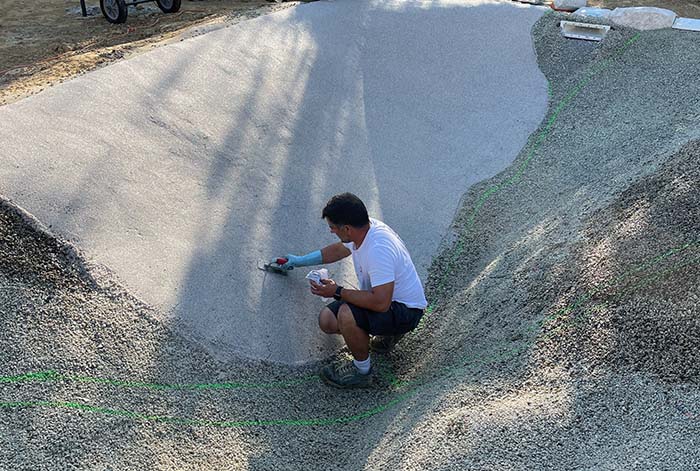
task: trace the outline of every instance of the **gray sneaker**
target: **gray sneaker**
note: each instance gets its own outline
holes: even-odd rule
[[[330,364],[321,369],[320,374],[321,379],[326,383],[332,386],[343,389],[354,388],[364,388],[371,387],[373,382],[373,373],[372,368],[367,375],[362,375],[352,361],[342,363],[338,362]]]
[[[377,353],[386,353],[393,349],[396,344],[403,338],[405,334],[399,334],[401,335],[387,336],[374,336],[370,341],[370,350]]]

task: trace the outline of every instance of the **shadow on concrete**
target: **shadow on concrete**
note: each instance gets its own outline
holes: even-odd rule
[[[326,18],[330,5],[314,4],[301,15],[292,14],[289,23],[302,22],[314,46],[290,55],[285,62],[269,64],[259,58],[251,63],[261,87],[249,92],[229,117],[231,125],[218,147],[207,149],[206,201],[193,240],[201,241],[190,256],[190,263],[180,281],[174,310],[176,322],[223,356],[236,351],[271,360],[297,363],[330,355],[338,344],[324,340],[315,323],[321,304],[310,298],[300,271],[285,279],[255,271],[262,257],[311,251],[334,241],[320,219],[320,210],[331,195],[350,190],[364,199],[372,215],[383,219],[403,235],[420,273],[424,275],[454,210],[454,203],[438,195],[459,195],[467,182],[475,182],[495,174],[521,146],[517,137],[504,139],[490,124],[512,103],[507,96],[479,96],[461,88],[471,80],[477,88],[484,83],[516,84],[519,77],[505,76],[473,64],[484,64],[486,39],[465,34],[457,25],[476,21],[486,24],[519,11],[509,5],[489,4],[469,8],[438,6],[387,11],[339,3],[345,22],[357,26],[335,31]],[[447,44],[464,43],[462,50],[477,50],[462,67],[463,54],[435,59],[428,56],[441,45],[434,32],[447,21],[451,26]],[[264,82],[269,70],[281,67],[288,70],[289,88],[280,93],[279,85]],[[408,45],[388,34],[395,21],[414,32]],[[335,271],[339,281],[354,284],[354,276],[347,262]],[[515,121],[508,132],[515,136],[529,134],[528,123]],[[488,46],[499,51],[513,49],[506,40]],[[397,68],[383,65],[382,58],[396,54]],[[291,33],[283,40],[293,44],[302,39]],[[436,83],[425,83],[426,75]]]
[[[223,219],[215,225],[203,217],[197,239],[203,243],[192,255],[179,292],[176,323],[187,326],[196,317],[210,324],[205,343],[226,352],[230,329],[246,329],[245,342],[284,352],[303,351],[305,342],[319,334],[316,324],[317,311],[294,313],[298,306],[307,306],[304,281],[280,279],[254,272],[249,254],[264,247],[271,256],[288,252],[305,253],[335,240],[320,235],[326,230],[319,213],[328,196],[351,190],[364,199],[373,215],[381,218],[407,237],[408,248],[418,255],[424,275],[443,232],[416,229],[416,225],[432,228],[448,223],[455,207],[423,198],[437,185],[448,193],[462,194],[465,179],[474,182],[493,175],[503,167],[510,148],[501,135],[503,129],[488,128],[494,108],[502,109],[507,98],[498,96],[496,105],[485,96],[477,96],[465,104],[454,101],[466,91],[450,88],[451,83],[460,83],[460,74],[468,74],[474,82],[512,81],[515,77],[494,77],[489,69],[471,68],[464,70],[455,63],[462,57],[424,58],[424,49],[440,48],[439,25],[447,21],[457,25],[478,19],[487,24],[514,12],[510,5],[487,4],[469,8],[436,6],[380,11],[347,8],[345,21],[360,25],[360,33],[340,31],[329,43],[323,4],[316,4],[318,11],[300,16],[312,37],[318,37],[313,53],[301,50],[295,60],[314,63],[308,71],[296,69],[294,63],[285,64],[293,87],[270,103],[264,84],[267,64],[257,63],[260,85],[231,116],[231,127],[218,148],[213,151],[205,187],[208,196],[223,208]],[[351,468],[363,465],[386,431],[400,421],[397,437],[424,421],[424,413],[406,415],[399,405],[360,424],[348,424],[349,433],[362,431],[366,438],[361,450],[335,450],[335,462]],[[476,51],[469,61],[475,64],[484,60],[483,48],[507,48],[507,43],[489,44],[485,37],[473,38],[456,27],[446,41],[464,41],[464,47]],[[341,401],[338,406],[301,404],[291,408],[304,417],[314,417],[314,410],[342,417],[349,414]],[[392,37],[387,26],[393,22],[415,29],[414,43],[406,46]],[[380,59],[393,50],[403,65],[391,75]],[[289,321],[284,316],[293,314],[305,324],[290,323],[281,336],[270,333],[271,326]],[[275,127],[278,110],[295,115],[290,126]],[[433,89],[413,78],[438,69]],[[470,167],[469,160],[477,155],[494,157],[486,165]],[[439,398],[421,397],[419,410],[430,411]],[[263,105],[268,109],[265,119],[245,112]],[[288,408],[272,397],[262,410]],[[359,74],[328,74],[328,69],[338,69],[338,57],[342,67]],[[335,81],[332,95],[318,95],[330,79]],[[390,99],[380,93],[389,81],[395,90]],[[351,176],[358,166],[365,169],[360,180]],[[236,291],[227,288],[226,280],[237,279]],[[262,155],[259,149],[274,149],[278,156]],[[314,246],[300,246],[298,241],[323,241]],[[234,308],[257,314],[255,318],[234,312]],[[281,304],[287,307],[281,314],[270,308]],[[531,131],[523,122],[519,131],[525,136]],[[220,306],[232,306],[232,312],[222,315]],[[319,447],[335,447],[319,437]],[[455,169],[455,157],[466,165]],[[292,103],[294,108],[285,110],[282,102]],[[436,29],[419,29],[426,22]],[[270,457],[261,457],[261,470]],[[236,306],[242,297],[250,304]],[[428,172],[425,158],[433,161]],[[260,137],[255,142],[250,139],[251,133]],[[392,400],[385,390],[380,396]],[[259,469],[253,459],[250,469]],[[447,111],[447,119],[437,113]],[[253,158],[258,165],[247,165]],[[277,442],[268,449],[281,447]]]

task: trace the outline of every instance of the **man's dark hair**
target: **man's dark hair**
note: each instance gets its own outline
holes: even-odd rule
[[[364,203],[355,195],[351,193],[343,193],[332,197],[325,206],[322,213],[322,218],[326,219],[331,223],[337,226],[345,225],[349,225],[356,228],[360,228],[369,224],[369,217]]]

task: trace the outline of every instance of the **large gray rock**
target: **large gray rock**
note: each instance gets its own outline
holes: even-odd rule
[[[671,28],[677,16],[673,11],[654,7],[630,7],[626,8],[615,8],[609,18],[616,25],[629,27],[641,30],[649,30],[667,28]]]
[[[554,5],[555,9],[562,10],[573,11],[582,7],[586,7],[587,3],[587,0],[554,0]]]

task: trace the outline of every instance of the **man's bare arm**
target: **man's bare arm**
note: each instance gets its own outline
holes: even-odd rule
[[[386,312],[389,308],[392,301],[394,286],[394,281],[386,284],[374,287],[367,291],[363,291],[343,288],[341,292],[341,299],[351,304],[377,312]]]
[[[337,242],[321,249],[322,256],[322,260],[324,264],[336,262],[351,255],[351,251],[341,242]]]

